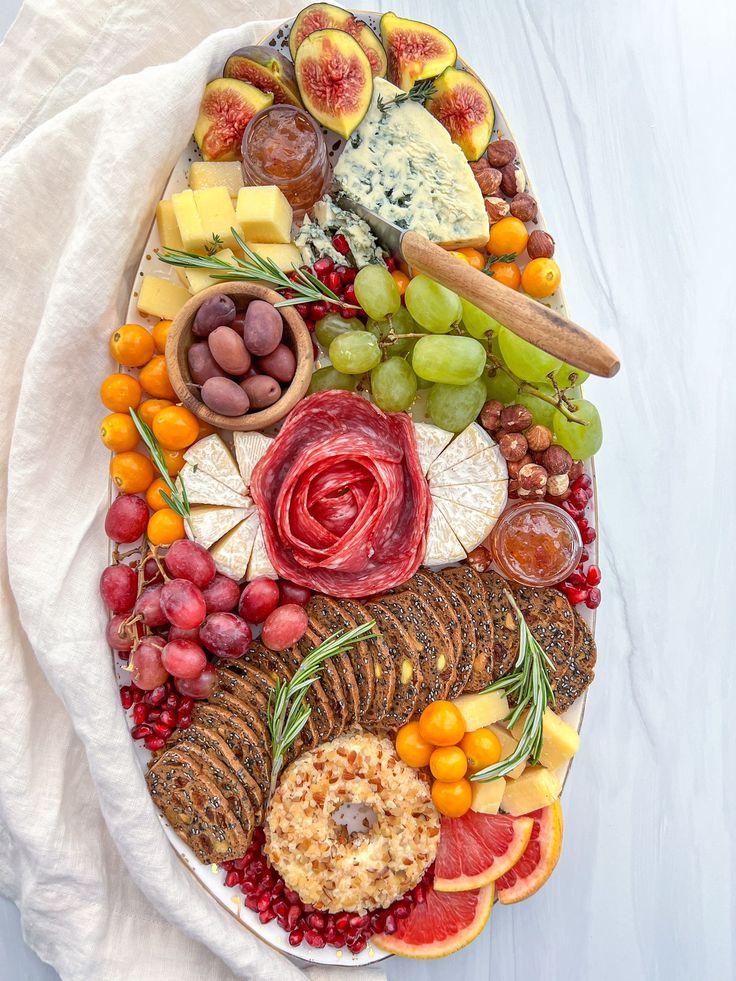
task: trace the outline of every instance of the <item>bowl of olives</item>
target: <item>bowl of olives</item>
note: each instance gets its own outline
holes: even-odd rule
[[[313,369],[312,341],[305,322],[293,306],[275,308],[282,296],[265,287],[243,281],[214,285],[194,295],[177,314],[167,338],[166,357],[169,378],[179,400],[199,418],[216,428],[243,431],[266,429],[283,419],[307,392]]]

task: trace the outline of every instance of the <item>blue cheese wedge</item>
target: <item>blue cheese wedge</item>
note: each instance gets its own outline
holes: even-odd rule
[[[312,214],[316,223],[331,239],[336,234],[341,234],[346,238],[354,264],[359,268],[372,263],[383,263],[383,251],[367,223],[356,215],[337,206],[328,195],[313,205]],[[344,262],[346,257],[341,257],[339,262]]]
[[[447,130],[419,103],[409,100],[388,105],[402,91],[383,78],[375,78],[372,103],[364,119],[348,141],[334,171],[334,181],[349,196],[384,219],[403,229],[411,229],[446,247],[477,246],[485,244],[489,236],[489,223],[480,189],[461,149],[453,143]]]
[[[195,465],[187,463],[182,469],[177,480],[179,488],[183,483],[190,504],[202,504],[241,507],[252,510],[253,503],[247,495],[236,492]]]
[[[260,526],[260,520],[257,510],[222,537],[209,551],[215,561],[218,572],[238,581],[245,577],[256,536]]]
[[[248,517],[249,511],[245,508],[214,505],[192,506],[189,519],[185,526],[187,535],[204,547],[208,549],[239,523]]]
[[[240,474],[235,461],[227,446],[219,435],[213,434],[200,440],[184,452],[184,459],[190,464],[226,486],[236,493],[246,495],[246,486]]]
[[[234,432],[233,439],[236,459],[240,475],[247,488],[250,486],[253,470],[273,441],[273,439],[258,432]]]

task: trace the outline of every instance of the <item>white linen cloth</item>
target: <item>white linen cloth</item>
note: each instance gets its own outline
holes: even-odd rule
[[[259,40],[272,26],[255,18],[290,16],[298,4],[188,0],[30,0],[0,47],[0,214],[4,232],[0,316],[3,381],[0,391],[0,538],[8,543],[0,574],[0,890],[18,903],[27,942],[66,979],[220,981],[234,977],[285,981],[303,976],[299,968],[256,940],[215,904],[183,868],[165,839],[133,752],[104,640],[105,617],[96,587],[107,554],[103,520],[108,494],[108,454],[98,439],[99,383],[111,369],[106,338],[124,316],[132,279],[160,192],[192,129],[203,86],[236,47]],[[331,979],[348,973],[331,969]]]

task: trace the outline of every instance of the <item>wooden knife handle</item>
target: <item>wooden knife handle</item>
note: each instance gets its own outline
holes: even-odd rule
[[[418,233],[409,230],[402,236],[401,250],[407,263],[446,287],[456,292],[493,317],[515,334],[570,365],[602,377],[612,377],[618,372],[620,365],[619,359],[603,342],[578,325],[523,294],[498,283],[491,277],[475,269]]]

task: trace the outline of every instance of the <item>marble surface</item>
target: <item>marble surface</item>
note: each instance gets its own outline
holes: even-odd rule
[[[388,961],[391,981],[437,981],[452,974],[470,979],[643,979],[724,981],[736,975],[733,935],[735,863],[731,821],[735,799],[728,705],[736,693],[730,640],[736,626],[728,570],[733,567],[736,415],[728,361],[735,355],[730,262],[734,207],[729,188],[736,160],[732,97],[736,80],[736,10],[729,0],[694,5],[682,0],[570,0],[459,4],[445,0],[402,0],[398,12],[434,23],[447,31],[503,104],[523,152],[557,248],[571,316],[601,335],[622,356],[623,370],[614,381],[589,383],[588,394],[601,409],[607,437],[597,462],[602,526],[603,604],[598,618],[599,670],[588,702],[582,746],[564,795],[566,838],[558,870],[542,892],[517,908],[495,908],[490,929],[468,949],[440,963]],[[0,899],[0,980],[55,978],[23,944],[15,908]],[[0,28],[9,21],[14,1],[2,0]]]

